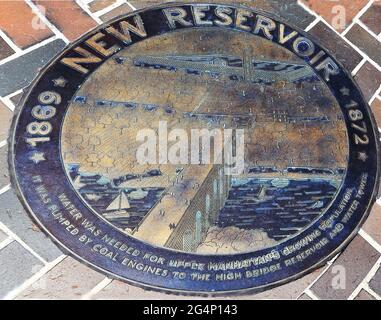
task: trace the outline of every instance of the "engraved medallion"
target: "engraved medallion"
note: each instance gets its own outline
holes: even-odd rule
[[[65,50],[41,72],[25,96],[13,124],[11,164],[14,184],[22,200],[33,217],[51,237],[73,256],[109,275],[140,286],[180,293],[217,294],[256,292],[293,280],[313,270],[338,253],[356,234],[374,202],[379,177],[378,158],[378,135],[370,109],[352,78],[326,49],[307,34],[264,13],[242,7],[201,4],[168,4],[120,17],[94,30]]]

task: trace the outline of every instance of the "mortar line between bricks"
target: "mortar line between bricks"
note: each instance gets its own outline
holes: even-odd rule
[[[312,292],[311,289],[314,284],[325,274],[334,262],[340,254],[340,253],[333,258],[329,261],[327,263],[323,271],[312,281],[298,297],[298,298],[304,294],[302,293],[304,293],[309,290],[310,291]]]
[[[50,22],[46,16],[40,11],[39,7],[30,0],[25,0],[25,1],[29,6],[34,14],[54,33],[57,37],[63,40],[66,44],[70,43],[70,42],[62,32]]]
[[[381,66],[376,62],[369,57],[369,55],[364,52],[354,44],[346,38],[341,36],[340,33],[339,33],[334,29],[323,19],[322,18],[322,22],[323,22],[332,30],[338,35],[348,44],[357,52],[364,58],[366,58],[368,62],[372,64],[378,71],[381,71]]]
[[[83,296],[85,296],[89,295],[90,298],[91,294],[96,288],[100,287],[103,282],[108,282],[105,280],[109,280],[109,282],[102,288],[98,291],[98,292],[101,290],[109,284],[113,280],[106,278],[99,283],[91,290],[85,295]],[[307,288],[304,293],[305,293],[312,298],[314,297],[318,299],[316,295],[308,288]],[[312,28],[317,23],[323,19],[317,19],[312,22],[310,26],[309,25],[306,29],[311,27]],[[372,98],[381,100],[380,97],[378,97],[379,92],[380,94],[381,87],[380,87]],[[364,58],[363,59],[360,63],[355,69],[358,67],[358,69],[356,72],[356,73],[367,60],[368,59]],[[322,272],[322,274],[318,276],[318,278],[312,283],[314,283],[329,269],[330,265],[328,265],[326,269]],[[133,10],[137,9],[135,8],[128,2],[126,2]],[[64,255],[62,259],[61,262],[65,257]],[[96,292],[92,295],[95,295],[97,292]],[[46,266],[42,268],[44,269],[47,265]],[[1,248],[1,244],[0,242],[0,246]],[[333,259],[336,259],[337,255],[336,257]],[[121,5],[122,3],[118,4]],[[98,11],[101,12],[102,10]],[[22,292],[21,290],[20,294]],[[0,192],[1,194],[1,189]],[[309,286],[310,287],[313,285]],[[372,291],[370,288],[369,289]]]
[[[366,53],[361,50],[355,45],[335,29],[323,18],[313,11],[307,6],[299,0],[298,0],[298,4],[304,8],[309,13],[314,16],[327,26],[330,29],[335,33],[348,44],[358,53],[364,58],[366,58],[368,62],[372,64],[378,71],[381,71],[381,66],[379,65],[366,54]]]
[[[86,3],[85,5],[82,1],[78,0],[75,0],[75,3],[84,11],[98,24],[102,24],[103,23],[101,19],[93,14],[89,9]],[[31,0],[27,0],[29,1]]]
[[[377,40],[380,41],[379,36],[374,33],[371,29],[360,20],[358,19],[359,20],[355,21],[357,24],[365,30]]]
[[[8,37],[6,33],[4,33],[0,28],[0,35],[3,40],[10,46],[13,51],[15,51],[15,53],[21,52],[23,50],[21,49]]]
[[[9,99],[21,93],[22,93],[23,89],[19,89],[14,92],[6,96],[5,97],[5,98],[9,98]]]
[[[136,7],[134,7],[128,0],[127,3],[129,5],[132,10],[137,10]]]
[[[352,21],[346,29],[342,32],[342,36],[345,36],[349,31],[355,24],[364,13],[374,4],[374,0],[370,0],[356,15],[353,19]]]
[[[15,107],[13,103],[11,102],[9,98],[3,97],[0,96],[0,101],[13,112],[14,112]]]
[[[46,261],[38,254],[27,244],[19,237],[5,225],[0,221],[0,230],[7,234],[7,235],[12,237],[15,240],[23,247],[39,260],[45,265],[49,262]]]
[[[112,282],[112,279],[106,277],[101,281],[92,289],[81,297],[81,300],[89,300],[98,293],[106,287]]]
[[[8,95],[3,97],[3,102],[4,104],[6,100],[9,105],[8,107],[9,107],[13,112],[16,106],[11,99],[12,98],[18,95],[23,93],[23,88],[21,89],[19,89],[12,93]]]
[[[13,300],[25,290],[36,282],[43,276],[56,266],[66,258],[66,255],[62,255],[57,258],[51,262],[45,265],[36,273],[28,279],[18,287],[10,291],[3,299],[6,300]]]
[[[320,22],[320,19],[316,18],[313,22],[304,29],[306,32],[310,31],[314,26]]]
[[[9,235],[6,239],[1,242],[0,243],[0,251],[6,247],[8,245],[14,241],[14,239],[10,236]]]
[[[31,46],[20,52],[12,54],[12,55],[0,61],[0,66],[6,63],[14,60],[29,53],[54,41],[60,38],[55,35],[53,35],[53,36],[49,38],[39,42],[36,44]]]
[[[14,111],[16,106],[15,105],[12,101],[11,98],[22,93],[23,93],[23,89],[20,89],[6,96],[2,97],[0,97],[0,101],[2,101],[13,113]]]
[[[11,188],[11,184],[9,184],[4,187],[0,189],[0,195],[10,190]]]
[[[311,15],[313,15],[315,18],[320,19],[321,19],[321,16],[319,15],[305,4],[301,1],[303,0],[297,0],[297,4],[301,7]]]
[[[0,142],[0,148],[1,148],[7,145],[7,140],[4,140]]]
[[[353,75],[351,76],[355,76],[358,72],[364,65],[367,61],[366,57],[365,59],[364,57],[361,62],[354,68],[351,74]]]
[[[364,287],[364,286],[368,284],[374,276],[378,270],[380,266],[381,262],[381,255],[374,265],[370,270],[366,276],[352,293],[349,297],[348,300],[352,300],[356,298],[356,297]]]
[[[369,104],[372,104],[377,97],[378,97],[381,92],[381,84],[378,89],[377,89],[375,93],[369,101]]]
[[[320,298],[313,293],[310,289],[307,289],[303,292],[312,299],[315,300],[320,300]]]
[[[364,290],[367,292],[377,300],[381,300],[381,296],[379,295],[374,291],[370,288],[368,284],[367,284],[364,286]]]
[[[362,229],[359,229],[361,230],[357,233],[360,235],[375,249],[380,253],[381,253],[381,245],[376,242],[371,236]]]
[[[329,23],[323,19],[320,20],[327,25],[329,28],[339,36],[348,44],[357,52],[364,58],[366,58],[368,62],[372,64],[378,71],[381,71],[381,66],[369,57],[369,55],[364,52],[354,44],[345,37],[342,36],[342,35],[329,25]]]
[[[98,11],[92,14],[95,14],[93,15],[99,18],[103,15],[111,11],[112,10],[117,8],[124,4],[128,3],[127,2],[126,0],[117,0],[116,2],[109,6]]]

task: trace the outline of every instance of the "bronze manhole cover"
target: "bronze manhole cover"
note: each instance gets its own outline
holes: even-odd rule
[[[171,5],[141,11],[122,17],[91,32],[67,49],[44,69],[25,97],[13,127],[12,156],[13,180],[25,205],[47,233],[73,255],[108,274],[147,287],[178,292],[217,293],[257,291],[286,282],[312,270],[342,249],[353,236],[365,218],[373,201],[378,180],[377,135],[369,108],[351,77],[329,53],[305,33],[254,10],[222,5]]]

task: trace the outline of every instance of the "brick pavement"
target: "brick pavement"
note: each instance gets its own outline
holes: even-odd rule
[[[176,298],[174,296],[148,291],[110,279],[65,255],[33,224],[16,197],[10,185],[6,159],[7,153],[6,141],[13,111],[22,91],[36,75],[39,69],[68,43],[81,36],[84,32],[105,21],[138,8],[165,2],[152,0],[127,1],[123,0],[21,0],[15,1],[1,0],[0,5],[0,119],[0,298],[11,299],[30,299],[34,298],[51,299],[160,299]],[[285,20],[311,32],[350,70],[369,101],[377,121],[381,124],[381,33],[381,0],[304,0],[296,1],[260,0],[255,2],[256,7],[281,17]],[[242,296],[246,299],[347,299],[366,300],[381,299],[381,198],[375,205],[368,219],[355,239],[340,256],[336,257],[325,266],[298,280],[258,295]],[[209,1],[208,2],[238,3],[250,6],[254,1]],[[338,276],[344,270],[345,282]]]

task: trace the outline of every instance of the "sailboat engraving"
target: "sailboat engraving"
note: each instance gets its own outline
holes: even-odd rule
[[[268,201],[273,199],[273,197],[272,196],[268,196],[266,192],[267,190],[267,188],[263,186],[262,186],[259,191],[257,195],[254,197],[253,202],[257,204],[260,203]]]
[[[104,217],[108,219],[118,218],[123,217],[127,218],[131,216],[130,215],[126,209],[130,209],[130,204],[127,196],[124,191],[121,191],[117,197],[112,201],[106,209],[107,212],[103,214]]]

